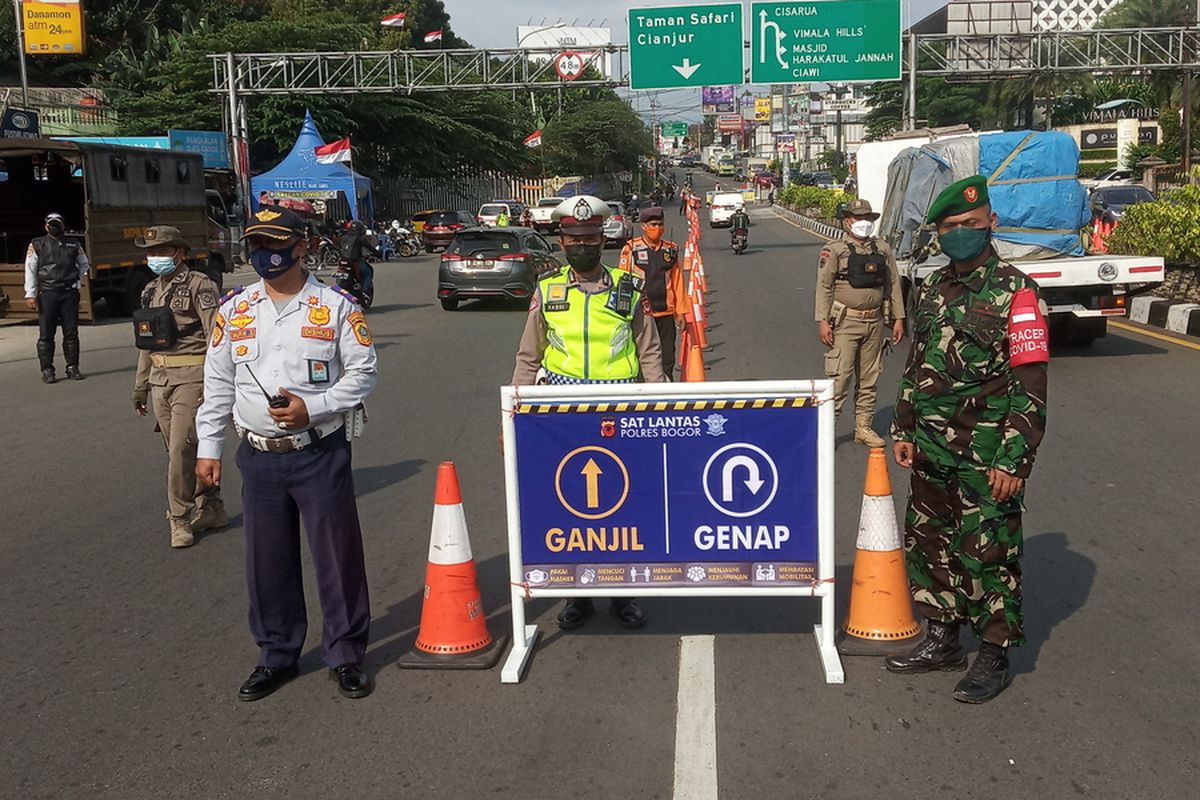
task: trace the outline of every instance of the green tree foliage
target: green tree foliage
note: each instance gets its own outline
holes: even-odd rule
[[[939,77],[917,78],[917,117],[922,126],[937,127],[964,124],[980,129],[996,124],[996,114],[988,101],[988,84],[951,83]],[[865,117],[867,140],[878,140],[900,129],[904,113],[904,91],[902,83],[893,81],[869,84],[864,92],[872,107]]]
[[[652,155],[653,139],[650,132],[629,106],[614,96],[610,99],[603,99],[580,105],[549,123],[543,130],[543,154],[547,171],[552,174],[567,175],[575,174],[596,175],[634,169],[637,165],[638,157]]]
[[[1187,186],[1169,192],[1158,201],[1133,205],[1126,209],[1121,221],[1107,241],[1110,251],[1119,254],[1154,255],[1162,256],[1168,263],[1200,265],[1200,186]]]
[[[155,135],[172,128],[222,129],[225,99],[211,91],[213,70],[210,53],[425,49],[468,47],[454,32],[442,0],[89,0],[85,8],[90,47],[84,56],[30,59],[34,81],[57,85],[94,86],[104,90],[119,117],[120,134]],[[281,95],[246,99],[253,166],[266,169],[290,149],[307,108],[328,140],[350,135],[355,145],[355,168],[378,175],[444,176],[466,166],[519,174],[541,173],[543,153],[523,147],[522,139],[537,127],[546,109],[559,110],[554,94],[538,94],[542,112],[533,110],[538,103],[515,102],[508,92],[456,92],[408,95]],[[648,154],[652,143],[643,123],[608,89],[581,88],[562,91],[562,116],[546,127],[546,161],[562,173],[610,171],[635,168],[638,155]],[[0,42],[12,42],[5,53],[15,73],[15,36],[10,3],[0,4]],[[402,10],[407,16],[404,28],[382,27],[379,19]],[[443,30],[443,42],[425,45],[423,36],[432,30]]]
[[[797,184],[789,184],[775,200],[796,213],[832,219],[836,216],[838,206],[847,199],[845,194],[839,190],[835,190]]]
[[[1194,0],[1122,0],[1102,16],[1097,27],[1107,29],[1153,28],[1191,25],[1196,19],[1196,6]]]

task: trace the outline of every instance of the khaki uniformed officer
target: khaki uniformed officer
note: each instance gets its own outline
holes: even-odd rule
[[[884,336],[890,334],[893,345],[899,343],[903,336],[904,303],[893,251],[888,244],[872,235],[874,222],[879,216],[865,199],[856,199],[849,204],[842,218],[847,237],[843,240],[830,242],[821,252],[814,309],[821,341],[829,348],[825,356],[825,374],[835,381],[835,406],[839,416],[849,391],[851,379],[856,377],[855,414],[855,441],[870,447],[883,447],[885,443],[872,427],[876,406],[876,384],[881,373]],[[891,331],[885,329],[890,319]]]
[[[195,533],[228,525],[228,519],[217,487],[197,490],[196,473],[197,440],[195,417],[202,400],[205,355],[218,307],[218,290],[213,281],[200,272],[189,270],[185,259],[190,246],[177,228],[171,226],[153,226],[134,241],[137,246],[146,250],[148,266],[157,276],[146,285],[133,320],[139,355],[132,400],[137,414],[146,416],[148,393],[152,398],[153,412],[169,453],[167,496],[171,546],[178,548],[192,546]]]

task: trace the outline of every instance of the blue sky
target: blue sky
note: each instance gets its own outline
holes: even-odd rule
[[[612,29],[614,42],[621,43],[627,42],[626,12],[631,7],[687,5],[689,0],[637,0],[630,2],[615,0],[590,0],[586,2],[549,2],[541,0],[443,0],[455,32],[476,47],[516,47],[516,30],[519,25],[552,24],[561,21],[574,25],[608,27]],[[699,120],[698,89],[656,92],[660,118]],[[903,25],[907,25],[910,16],[919,20],[950,0],[901,0]],[[646,116],[650,113],[648,96],[635,92],[634,107]],[[703,4],[702,0],[690,4]]]

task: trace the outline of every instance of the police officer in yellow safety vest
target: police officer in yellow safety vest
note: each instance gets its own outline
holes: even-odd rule
[[[835,407],[839,416],[849,392],[851,379],[856,379],[854,440],[869,447],[883,447],[885,442],[872,427],[876,406],[876,385],[881,373],[885,337],[890,337],[892,344],[898,344],[903,336],[905,315],[901,286],[893,252],[886,242],[872,235],[874,222],[879,216],[866,199],[855,199],[841,212],[846,239],[831,242],[821,251],[815,296],[815,317],[819,327],[819,338],[828,349],[825,356],[825,375],[835,381]]]
[[[640,379],[649,382],[664,382],[659,338],[655,325],[648,318],[642,278],[601,263],[604,240],[603,220],[611,212],[607,202],[587,195],[565,199],[552,213],[552,219],[559,224],[564,252],[569,265],[539,279],[516,358],[512,384],[518,386],[535,384],[540,370],[545,370],[546,382],[553,385],[632,383]],[[591,599],[568,599],[557,619],[560,629],[580,628],[595,610]],[[636,629],[645,624],[645,615],[632,599],[612,599],[611,610],[621,625]]]
[[[168,452],[167,495],[171,547],[178,548],[191,547],[196,533],[225,527],[229,521],[217,487],[198,487],[196,476],[197,440],[195,417],[203,396],[205,353],[215,325],[219,301],[217,285],[202,272],[190,270],[186,260],[190,245],[175,226],[152,226],[134,240],[134,245],[146,251],[148,268],[157,276],[146,285],[133,319],[138,358],[132,400],[136,414],[146,416],[148,400],[152,398],[151,408]]]

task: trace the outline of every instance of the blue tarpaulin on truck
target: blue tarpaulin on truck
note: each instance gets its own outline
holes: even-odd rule
[[[980,135],[979,140],[979,173],[988,177],[988,189],[993,209],[1000,216],[995,238],[1023,247],[1041,248],[1057,255],[1083,255],[1083,250],[1078,231],[1088,223],[1089,215],[1086,191],[1077,179],[1079,151],[1072,137],[1067,133],[1018,131]]]

